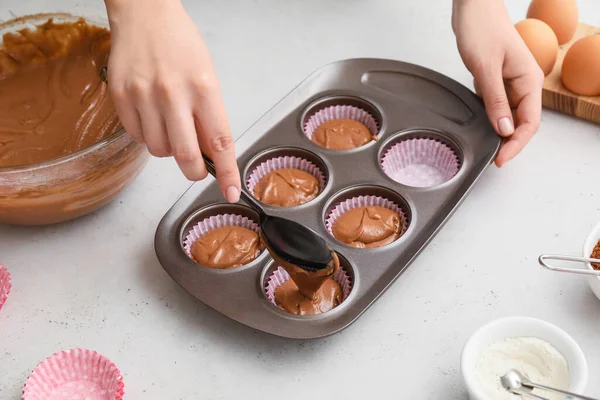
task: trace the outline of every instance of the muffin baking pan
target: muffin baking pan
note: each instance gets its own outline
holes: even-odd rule
[[[216,270],[197,264],[184,251],[184,241],[191,229],[208,218],[223,215],[235,215],[258,221],[256,213],[243,204],[225,204],[214,179],[193,184],[161,220],[156,233],[155,248],[159,260],[170,276],[195,297],[226,316],[255,329],[283,337],[302,339],[323,337],[342,330],[358,318],[403,272],[445,223],[495,156],[501,142],[488,121],[481,100],[465,87],[439,73],[414,65],[390,60],[354,59],[327,65],[311,75],[257,122],[236,143],[244,182],[260,164],[270,159],[288,156],[303,158],[318,167],[325,177],[325,188],[316,198],[305,204],[289,208],[265,206],[269,213],[301,222],[321,234],[338,253],[351,284],[346,299],[334,310],[315,316],[295,316],[279,309],[268,299],[267,288],[278,269],[266,251],[251,263],[234,269]],[[339,242],[327,231],[326,220],[339,205],[357,197],[388,200],[403,211],[407,229],[399,239],[383,247],[368,249],[350,247]],[[311,141],[306,133],[311,118],[325,110],[343,110],[347,108],[362,110],[374,119],[378,139],[353,150],[332,150],[321,147]]]

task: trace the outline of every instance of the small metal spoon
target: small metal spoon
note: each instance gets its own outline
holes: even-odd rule
[[[504,375],[500,379],[503,387],[510,392],[519,395],[541,400],[547,400],[549,399],[531,393],[534,388],[542,389],[543,390],[567,395],[574,399],[591,400],[599,400],[597,399],[550,387],[543,385],[534,383],[524,376],[517,370],[511,369]]]
[[[320,275],[330,275],[334,273],[338,259],[335,253],[321,236],[306,226],[291,220],[266,214],[258,201],[246,189],[242,184],[241,198],[259,214],[260,221],[261,235],[269,251],[283,261],[298,267],[310,273],[320,271]],[[213,161],[207,157],[203,156],[209,173],[216,178],[216,171]]]
[[[595,276],[600,276],[600,270],[595,270],[576,268],[572,268],[558,267],[548,264],[547,260],[567,261],[571,262],[588,263],[596,263],[600,264],[600,259],[570,256],[556,255],[541,255],[539,258],[539,262],[541,266],[545,268],[553,271]]]
[[[107,66],[104,66],[101,70],[99,74],[99,77],[104,83],[108,84],[108,70]]]

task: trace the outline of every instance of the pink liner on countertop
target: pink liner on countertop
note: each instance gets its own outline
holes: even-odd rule
[[[252,171],[247,180],[246,185],[251,194],[254,195],[254,188],[258,182],[268,174],[273,171],[285,168],[294,168],[309,173],[319,180],[320,188],[321,192],[326,187],[326,179],[323,173],[314,163],[302,158],[294,156],[283,156],[268,160],[262,163]]]
[[[87,400],[121,400],[124,395],[124,384],[122,376],[115,364],[97,352],[83,349],[75,349],[59,352],[40,362],[27,379],[22,392],[22,400],[70,400],[74,399]]]
[[[278,287],[291,278],[288,272],[283,267],[279,266],[276,270],[274,270],[268,279],[265,289],[266,295],[270,302],[277,306],[275,302],[275,291]],[[346,300],[352,289],[352,283],[348,273],[344,270],[344,266],[340,268],[332,277],[341,287],[343,296],[342,302]]]
[[[12,286],[10,272],[0,263],[0,310],[1,310],[7,299],[10,292]]]
[[[184,249],[187,255],[191,258],[191,245],[202,236],[213,229],[224,226],[239,226],[253,231],[259,234],[259,225],[249,218],[235,214],[220,214],[206,218],[194,226],[189,232],[184,241]]]
[[[390,200],[379,196],[369,195],[371,196],[358,196],[344,201],[340,203],[330,211],[326,218],[326,227],[329,233],[333,236],[333,225],[338,218],[346,212],[358,207],[371,206],[378,206],[386,208],[395,212],[399,215],[402,222],[402,230],[401,235],[404,234],[409,225],[404,211],[396,204]]]
[[[336,119],[350,119],[361,123],[367,127],[373,136],[377,136],[379,129],[377,120],[370,114],[366,111],[358,107],[343,105],[332,106],[327,107],[316,112],[306,122],[303,130],[305,135],[312,140],[312,136],[316,129],[322,124],[328,121]]]
[[[429,187],[439,185],[449,180],[458,173],[460,166],[459,158],[450,147],[439,141],[431,139],[408,139],[394,145],[386,152],[381,161],[382,168],[389,177],[402,184],[413,187]]]

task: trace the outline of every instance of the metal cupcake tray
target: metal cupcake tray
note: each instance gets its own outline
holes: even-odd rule
[[[482,103],[472,92],[455,81],[428,69],[397,61],[374,59],[354,59],[327,65],[311,75],[257,122],[237,141],[238,161],[245,179],[260,163],[272,158],[289,155],[304,158],[317,165],[327,178],[326,187],[317,198],[303,205],[290,208],[268,207],[269,212],[303,223],[322,234],[341,256],[342,264],[351,278],[352,289],[343,303],[330,312],[314,316],[295,316],[279,309],[268,300],[264,287],[276,267],[266,251],[251,263],[235,269],[217,270],[204,267],[191,260],[184,251],[183,242],[190,229],[199,222],[219,214],[238,214],[258,222],[257,214],[243,204],[225,204],[214,180],[196,183],[177,201],[160,222],[155,237],[155,248],[158,259],[170,276],[195,297],[219,312],[251,328],[287,338],[308,339],[330,335],[349,326],[399,277],[453,213],[499,150],[500,140],[489,123]],[[406,232],[392,244],[375,249],[357,249],[340,243],[327,231],[325,220],[331,210],[345,200],[368,194],[390,199],[404,211],[408,224]],[[386,152],[398,142],[417,138],[434,139],[452,149],[459,159],[460,169],[450,180],[433,187],[413,187],[399,183],[385,174],[380,163]],[[354,106],[366,111],[376,119],[379,127],[378,140],[356,149],[341,151],[325,149],[312,142],[303,132],[308,118],[320,110],[333,105]]]

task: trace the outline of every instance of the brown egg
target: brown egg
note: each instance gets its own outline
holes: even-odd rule
[[[533,19],[527,19],[517,23],[515,26],[521,37],[533,55],[545,75],[549,74],[552,70],[556,61],[559,46],[556,36],[551,28],[545,23],[539,20]]]
[[[563,84],[570,90],[578,94],[586,96],[600,96],[600,35],[591,35],[583,38],[574,43],[566,53],[562,66],[562,71],[561,75]]]
[[[560,45],[566,43],[572,39],[576,31],[578,24],[578,10],[576,0],[533,0],[530,4],[527,14],[527,18],[531,18],[538,19],[545,22],[552,28],[556,35]]]

